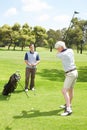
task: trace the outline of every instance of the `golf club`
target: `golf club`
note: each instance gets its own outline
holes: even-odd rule
[[[21,83],[19,81],[18,83],[21,87],[23,90],[23,87]],[[29,96],[26,91],[24,91],[27,97],[29,98]]]

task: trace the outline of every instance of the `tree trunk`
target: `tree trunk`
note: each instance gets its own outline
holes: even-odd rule
[[[10,48],[11,44],[8,45],[8,51]]]
[[[17,45],[14,45],[13,50],[15,50],[16,46]]]
[[[50,52],[52,52],[52,45],[50,48]]]
[[[81,54],[82,54],[83,46],[82,45],[83,43],[81,41],[80,53]]]

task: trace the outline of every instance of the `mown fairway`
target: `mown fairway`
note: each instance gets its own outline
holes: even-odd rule
[[[28,91],[29,99],[26,95],[24,91],[24,78],[25,70],[24,55],[26,51],[27,50],[21,51],[7,51],[6,49],[0,50],[0,130],[87,130],[87,78],[87,52],[83,53],[82,55],[75,52],[75,56],[77,68],[79,72],[79,75],[78,80],[75,86],[75,92],[73,102],[73,114],[70,116],[64,117],[60,117],[60,113],[64,111],[58,107],[62,104],[64,104],[64,100],[62,95],[61,92],[62,87],[64,78],[64,74],[61,63],[56,57],[56,50],[53,50],[53,52],[51,52],[47,49],[41,48],[37,48],[38,53],[39,51],[41,61],[37,68],[36,81],[36,90],[34,91]],[[15,71],[19,70],[21,75],[21,77],[20,84],[18,84],[17,88],[14,93],[7,97],[6,96],[2,96],[2,92],[4,84],[8,82],[9,78]],[[21,83],[22,87],[20,86]]]

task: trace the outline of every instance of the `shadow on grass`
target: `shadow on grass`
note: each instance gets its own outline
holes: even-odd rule
[[[56,81],[62,81],[60,82],[64,81],[64,71],[63,70],[53,69],[42,69],[41,72],[37,72],[37,76],[38,75],[47,79],[47,80]]]
[[[24,92],[29,99],[29,95],[27,94],[28,93],[23,90],[15,90],[14,92],[8,95],[2,95],[2,93],[0,93],[0,101],[6,101],[10,100],[11,96],[11,94],[16,94],[17,93],[18,94]]]
[[[54,81],[58,81],[63,82],[65,77],[65,74],[63,70],[53,69],[42,69],[41,72],[37,72],[37,76],[38,75],[48,80]],[[81,82],[87,82],[87,66],[80,66],[78,69],[78,80],[76,81]]]
[[[45,112],[41,112],[38,110],[25,111],[25,110],[21,112],[21,115],[16,116],[12,117],[16,119],[25,118],[32,118],[39,117],[50,116],[54,116],[54,115],[58,116],[59,115],[59,111],[60,112],[64,109],[58,109],[60,110],[56,110]]]
[[[78,80],[76,81],[81,82],[87,82],[87,66],[80,66],[78,69]]]
[[[11,94],[7,96],[1,94],[3,93],[0,93],[0,94],[0,101],[8,101],[10,99],[11,95]]]
[[[12,127],[11,129],[8,125],[5,129],[6,130],[12,130]]]

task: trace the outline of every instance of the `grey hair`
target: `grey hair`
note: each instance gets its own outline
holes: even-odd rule
[[[55,47],[56,49],[60,47],[64,47],[62,48],[66,49],[66,46],[64,41],[58,41],[55,45]]]

